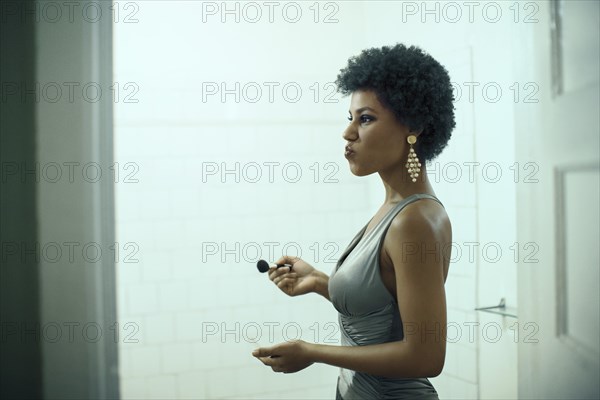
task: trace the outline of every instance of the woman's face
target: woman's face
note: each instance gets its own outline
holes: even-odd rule
[[[378,100],[374,91],[358,91],[352,92],[349,118],[350,122],[343,134],[343,138],[347,141],[347,145],[351,148],[351,152],[346,151],[345,155],[348,160],[351,171],[355,176],[365,176],[377,172],[391,172],[400,168],[404,168],[406,163],[409,145],[406,138],[411,133],[407,127],[399,123],[392,112],[384,107]]]

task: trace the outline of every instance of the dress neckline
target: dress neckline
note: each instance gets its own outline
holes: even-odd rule
[[[353,241],[346,250],[340,259],[342,261],[336,266],[335,271],[337,272],[345,260],[350,254],[362,241],[370,236],[381,224],[388,216],[392,211],[396,210],[398,206],[402,204],[406,204],[408,200],[414,197],[424,196],[428,198],[432,199],[443,205],[436,196],[431,195],[427,193],[415,193],[403,199],[395,204],[391,209],[387,211],[378,223],[367,233],[366,230],[368,226],[373,219],[372,217],[367,223],[357,234]]]
[[[370,219],[362,230],[361,236],[358,242],[360,242],[363,238],[368,236],[378,228],[380,224],[384,221],[391,212],[397,208],[400,204],[405,203],[410,199],[416,196],[423,196],[427,197],[432,198],[439,202],[436,196],[431,195],[427,193],[415,193],[410,195],[395,203],[383,216],[377,224],[375,224],[369,232],[365,232],[374,217]]]

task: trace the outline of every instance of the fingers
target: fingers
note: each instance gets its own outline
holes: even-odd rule
[[[289,267],[283,267],[279,268],[271,267],[268,272],[269,279],[270,279],[276,283],[275,279],[279,278],[291,272]],[[294,273],[291,274],[295,274],[295,271]]]
[[[283,280],[294,281],[298,278],[298,274],[294,272],[290,272],[283,274],[279,275],[274,278],[273,279],[273,283],[277,285]]]
[[[289,287],[291,284],[292,288],[296,280],[295,278],[284,278],[277,283],[278,288],[282,289],[287,288],[291,290],[293,289]],[[288,293],[289,294],[292,292]]]
[[[280,272],[278,268],[274,267],[270,267],[267,273],[268,273],[269,278],[272,280],[276,275],[274,275],[275,273]]]
[[[258,348],[252,351],[252,355],[259,358],[264,357],[268,357],[272,355],[272,348],[266,348],[262,347],[264,348]]]
[[[300,259],[298,257],[286,256],[283,256],[276,261],[275,260],[275,264],[292,264],[292,265]]]
[[[265,365],[271,367],[274,372],[284,372],[288,371],[284,367],[283,357],[279,354],[281,350],[278,345],[267,348],[261,348],[255,349],[252,353],[252,355],[261,361]]]
[[[269,366],[270,366],[273,372],[284,372],[283,368],[282,367],[278,361],[277,357],[262,357],[264,358],[260,358],[260,360],[264,365]]]
[[[252,353],[253,356],[256,357],[260,358],[261,357],[266,356],[264,349],[260,348],[253,350]]]
[[[279,356],[267,356],[265,357],[257,357],[264,365],[269,366],[271,367],[274,372],[284,372],[279,359]]]
[[[274,346],[269,348],[261,348],[255,349],[252,353],[253,356],[257,358],[263,362],[263,364],[271,366],[275,365],[277,360],[273,360],[280,357],[279,355],[275,354],[275,350]]]
[[[269,272],[268,270],[269,279],[273,281],[277,285],[279,289],[283,291],[289,295],[292,295],[294,285],[298,278],[298,273],[290,271],[291,267],[284,267],[278,268],[274,267],[270,267]],[[281,260],[286,258],[289,259],[289,257],[285,257],[279,260]]]
[[[296,273],[285,273],[273,278],[273,282],[277,285],[278,288],[290,295],[292,290],[293,292],[293,288],[298,278]]]

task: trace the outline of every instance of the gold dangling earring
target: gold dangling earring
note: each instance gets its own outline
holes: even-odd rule
[[[406,162],[406,167],[408,171],[413,182],[416,182],[416,179],[419,175],[421,164],[413,148],[413,144],[416,143],[416,135],[411,135],[407,137],[407,141],[410,145],[407,163]]]

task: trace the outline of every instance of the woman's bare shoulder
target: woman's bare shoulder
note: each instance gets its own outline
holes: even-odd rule
[[[396,215],[392,221],[390,229],[397,230],[407,230],[417,232],[430,232],[438,239],[444,239],[451,240],[452,225],[446,210],[441,204],[434,200],[430,199],[420,199],[405,206],[403,210]]]

